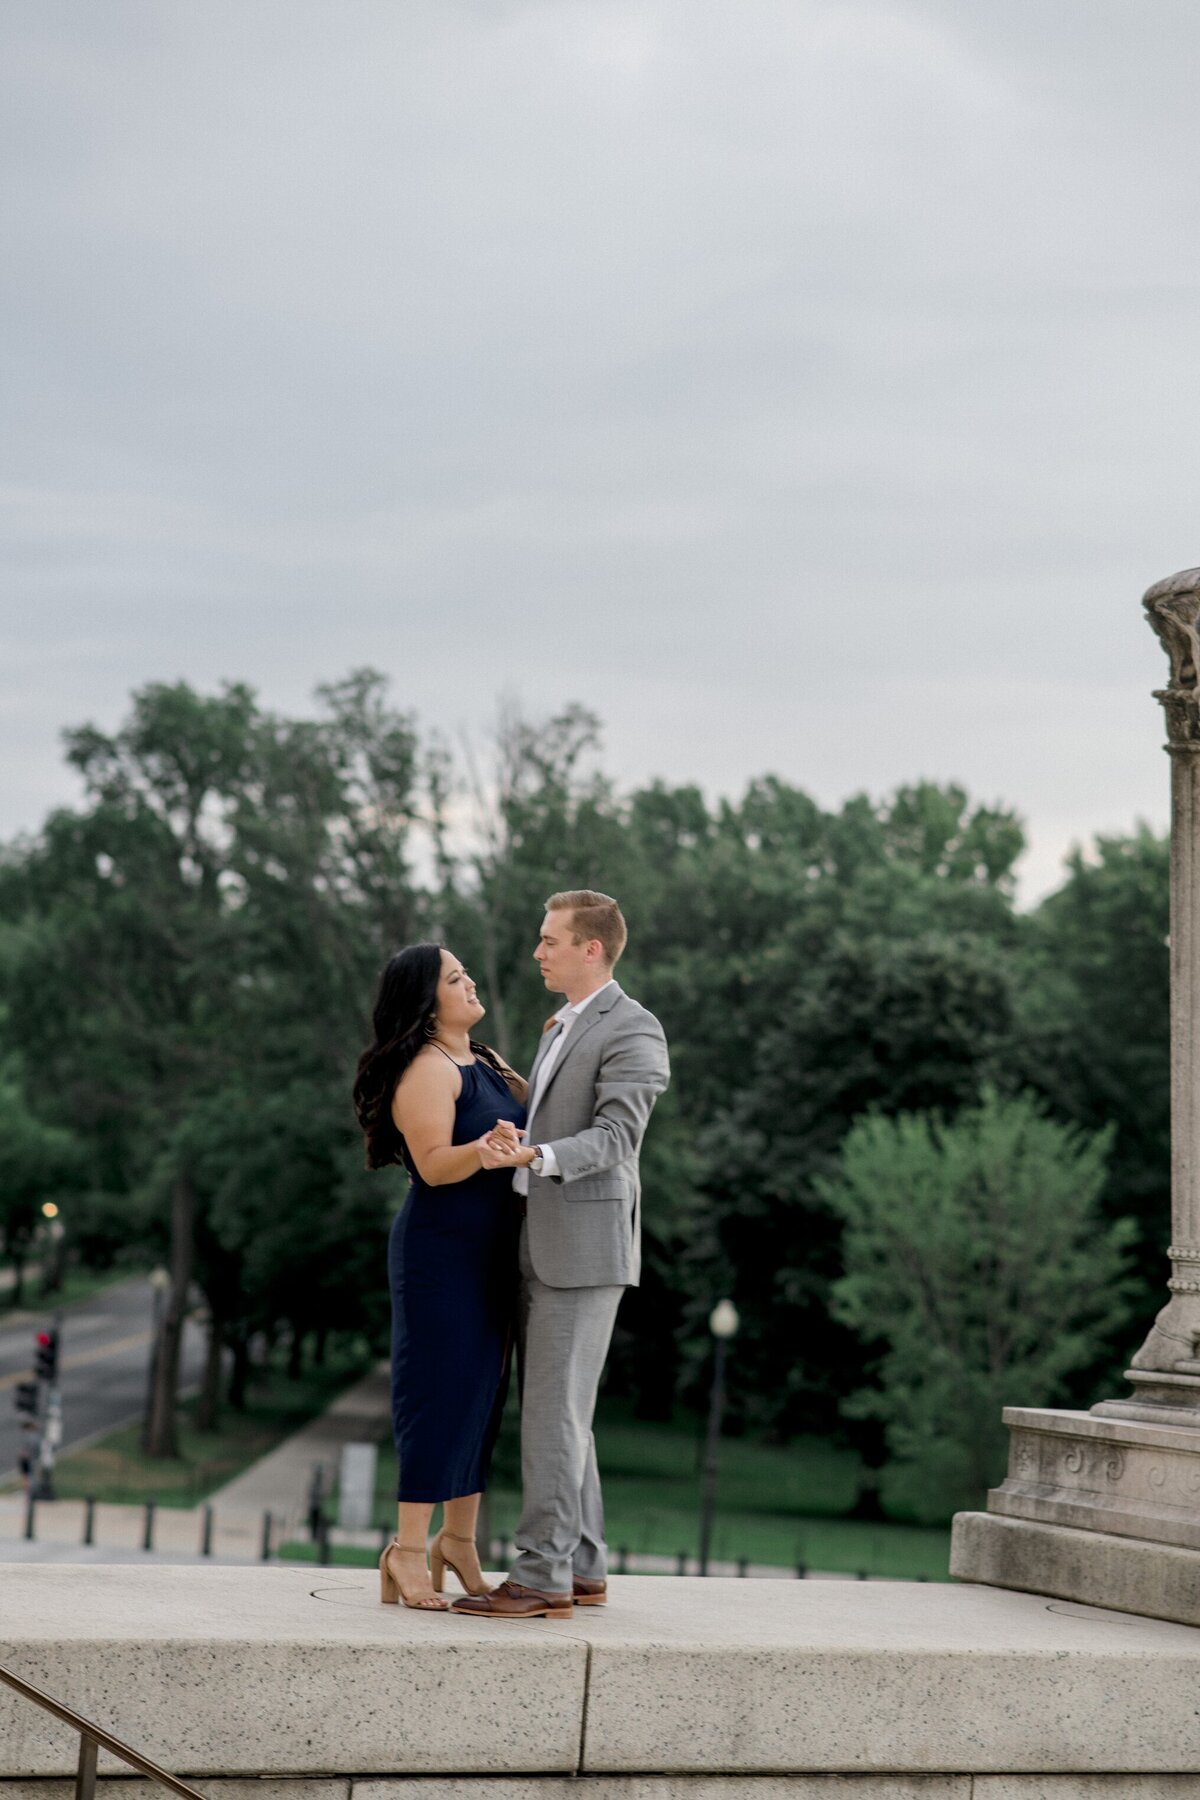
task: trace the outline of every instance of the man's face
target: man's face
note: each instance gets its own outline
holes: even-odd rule
[[[594,972],[596,961],[594,950],[590,956],[588,942],[574,943],[572,934],[573,914],[569,911],[556,911],[545,914],[534,956],[540,966],[546,987],[551,992],[567,994],[589,979]]]

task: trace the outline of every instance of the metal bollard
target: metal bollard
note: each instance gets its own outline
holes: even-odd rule
[[[82,1543],[86,1546],[93,1546],[95,1541],[94,1532],[96,1502],[94,1497],[86,1497]]]
[[[308,1524],[312,1541],[319,1542],[323,1515],[324,1487],[324,1470],[320,1463],[314,1466],[308,1497]]]
[[[803,1580],[807,1577],[808,1571],[808,1565],[802,1560],[798,1560],[796,1564],[796,1577]]]
[[[863,1581],[869,1579],[868,1572],[865,1570],[861,1569],[857,1571],[856,1578]]]
[[[331,1550],[329,1540],[329,1525],[327,1519],[322,1515],[317,1524],[317,1547],[318,1551],[317,1560],[320,1565],[329,1565],[331,1561]]]
[[[627,1574],[628,1566],[628,1559],[629,1553],[626,1547],[621,1546],[618,1551],[616,1572],[620,1574]]]
[[[152,1499],[145,1503],[144,1524],[142,1546],[143,1551],[150,1552],[153,1548],[153,1533],[155,1509],[155,1503]]]
[[[749,1563],[749,1558],[742,1557],[737,1560],[737,1576],[744,1578],[748,1577]]]
[[[270,1560],[271,1552],[272,1518],[271,1512],[268,1510],[263,1513],[260,1559],[265,1562]]]
[[[200,1555],[207,1557],[212,1555],[213,1521],[213,1507],[207,1504],[203,1507]]]
[[[32,1541],[35,1537],[35,1517],[36,1501],[31,1487],[27,1495],[24,1534],[25,1539]]]
[[[676,1571],[677,1575],[682,1576],[686,1575],[687,1569],[687,1555],[686,1551],[679,1551],[677,1559],[677,1567]]]

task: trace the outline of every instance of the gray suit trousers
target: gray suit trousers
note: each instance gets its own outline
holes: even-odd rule
[[[521,1284],[518,1320],[518,1349],[521,1378],[521,1435],[523,1508],[515,1539],[518,1553],[510,1579],[546,1593],[570,1594],[573,1576],[604,1580],[607,1566],[601,1491],[591,1426],[599,1384],[624,1286],[562,1288],[546,1286],[536,1278],[529,1255],[527,1226],[522,1226],[519,1248]]]

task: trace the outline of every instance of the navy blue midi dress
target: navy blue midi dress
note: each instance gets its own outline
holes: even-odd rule
[[[483,1491],[506,1397],[518,1283],[517,1246],[521,1217],[510,1170],[480,1170],[462,1182],[427,1187],[416,1174],[389,1234],[388,1266],[392,1308],[391,1372],[394,1435],[399,1465],[398,1497],[400,1501],[434,1502]],[[474,1142],[500,1118],[524,1127],[525,1113],[498,1072],[481,1060],[463,1067],[452,1143]]]

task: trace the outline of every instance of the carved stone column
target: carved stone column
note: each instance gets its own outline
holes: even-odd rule
[[[1171,1015],[1170,1063],[1172,1172],[1171,1191],[1170,1297],[1126,1374],[1135,1391],[1133,1397],[1102,1402],[1093,1410],[1101,1415],[1169,1422],[1189,1413],[1188,1423],[1200,1426],[1200,915],[1200,569],[1190,569],[1152,585],[1143,599],[1147,617],[1170,658],[1170,680],[1155,696],[1164,708],[1171,766],[1170,959]]]
[[[959,1514],[954,1521],[950,1572],[962,1578],[1200,1625],[1200,569],[1191,569],[1153,585],[1143,598],[1147,616],[1170,657],[1170,680],[1156,696],[1165,710],[1171,766],[1172,816],[1170,897],[1172,1208],[1170,1296],[1126,1374],[1132,1395],[1098,1403],[1090,1412],[1006,1407],[1003,1416],[1011,1437],[1006,1481],[988,1494],[988,1512]]]

